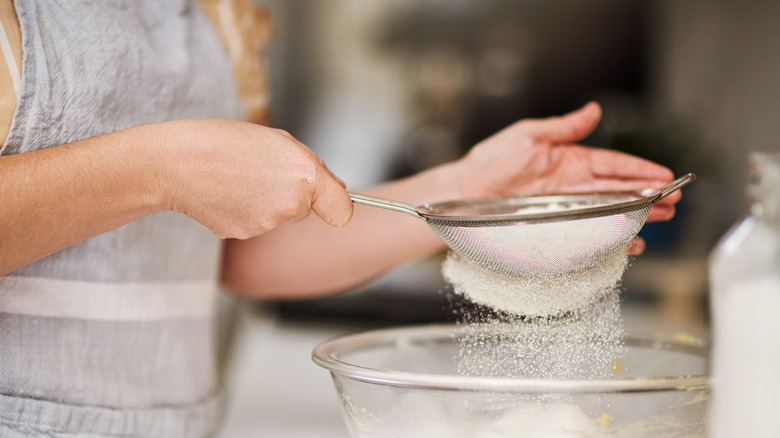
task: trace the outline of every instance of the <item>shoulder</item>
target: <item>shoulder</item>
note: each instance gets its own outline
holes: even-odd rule
[[[21,32],[15,9],[12,0],[0,0],[0,145],[4,142],[10,128],[17,101],[17,92],[21,79],[21,67],[22,55]]]
[[[268,78],[263,55],[273,35],[273,27],[270,13],[267,8],[256,4],[254,0],[200,0],[201,6],[217,31],[233,66],[244,106],[247,121],[265,123],[267,119],[269,101]]]

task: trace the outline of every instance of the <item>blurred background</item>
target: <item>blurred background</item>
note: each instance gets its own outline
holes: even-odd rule
[[[755,0],[736,2],[728,0],[376,0],[256,0],[270,9],[277,29],[267,60],[271,73],[274,124],[291,132],[323,157],[333,171],[355,190],[457,158],[476,142],[519,118],[558,115],[597,99],[605,109],[602,124],[584,143],[628,152],[662,163],[678,173],[695,172],[699,178],[686,189],[673,222],[646,225],[642,233],[649,249],[634,261],[624,277],[622,300],[628,331],[680,330],[707,338],[707,256],[719,237],[746,213],[747,154],[751,151],[780,152],[780,3]],[[310,349],[329,336],[381,326],[454,320],[456,301],[441,278],[439,257],[413,262],[361,288],[324,299],[231,306],[227,379],[233,390],[225,436],[345,436],[336,397],[326,373],[309,362]],[[267,358],[284,354],[284,362],[273,369]],[[289,390],[292,385],[306,389],[303,394]]]

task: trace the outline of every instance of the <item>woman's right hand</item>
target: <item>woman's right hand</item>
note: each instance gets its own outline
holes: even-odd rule
[[[219,237],[244,239],[262,234],[284,222],[302,220],[312,211],[332,226],[342,226],[351,219],[353,204],[344,188],[344,183],[334,176],[319,157],[287,132],[250,123],[219,119],[175,120],[159,124],[155,128],[164,130],[159,138],[166,140],[158,150],[161,155],[156,169],[166,209],[184,213],[207,227]]]
[[[134,127],[66,144],[14,155],[0,156],[0,211],[0,277],[62,249],[159,211],[171,210],[187,214],[223,238],[247,238],[264,233],[283,222],[301,219],[313,211],[331,225],[340,226],[351,220],[352,204],[341,182],[329,171],[320,158],[286,132],[244,122],[200,119],[171,121]]]

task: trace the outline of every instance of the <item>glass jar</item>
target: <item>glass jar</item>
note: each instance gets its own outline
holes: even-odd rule
[[[748,192],[752,203],[749,215],[730,230],[715,247],[709,259],[713,345],[711,366],[712,384],[709,421],[711,438],[749,437],[753,438],[780,437],[780,160],[780,154],[751,153],[750,158],[750,181]]]

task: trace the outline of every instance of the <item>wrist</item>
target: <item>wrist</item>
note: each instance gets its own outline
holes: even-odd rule
[[[428,204],[443,202],[462,199],[468,199],[474,197],[474,191],[469,189],[467,182],[469,178],[464,173],[464,168],[458,161],[454,161],[435,166],[419,173],[409,178],[410,186],[414,187],[411,199],[404,199],[404,201],[415,205]]]
[[[488,194],[484,191],[477,182],[479,179],[475,172],[467,166],[463,159],[443,164],[435,167],[428,170],[433,186],[438,188],[435,194],[435,202],[440,202],[453,200],[476,199],[483,198]]]
[[[178,131],[171,129],[170,122],[164,122],[130,128],[121,133],[129,137],[124,151],[126,155],[122,157],[123,168],[129,172],[127,176],[129,181],[133,181],[131,188],[131,198],[135,199],[135,203],[141,214],[150,214],[162,211],[173,210],[176,204],[177,192],[174,188],[176,177],[176,167],[182,164],[180,153],[179,141],[173,133]]]

